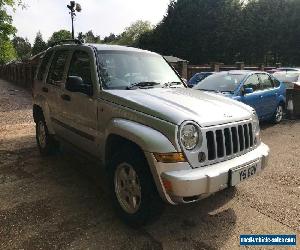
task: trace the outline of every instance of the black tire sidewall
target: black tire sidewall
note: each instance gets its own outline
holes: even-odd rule
[[[126,151],[124,150],[117,154],[111,162],[109,168],[109,177],[110,189],[114,205],[119,217],[129,225],[133,227],[138,227],[155,220],[160,215],[163,208],[163,203],[158,193],[151,173],[147,162],[143,154],[135,150],[127,149]],[[125,162],[130,164],[134,169],[139,179],[141,187],[141,204],[139,210],[134,214],[130,214],[125,211],[121,206],[116,195],[115,190],[114,182],[115,176],[115,172],[117,168],[120,164]]]
[[[53,143],[49,134],[48,128],[46,124],[45,120],[43,116],[39,116],[37,121],[36,124],[36,139],[37,143],[40,153],[42,156],[46,156],[52,154],[53,152],[53,147],[54,147]],[[46,145],[43,149],[43,147],[41,147],[38,137],[38,127],[40,122],[42,122],[44,125],[46,136]]]
[[[284,106],[281,104],[279,104],[276,108],[275,115],[274,113],[273,121],[275,124],[279,124],[283,119],[283,114],[280,120],[278,122],[276,118],[278,110],[278,107],[281,107],[283,112],[284,112]]]

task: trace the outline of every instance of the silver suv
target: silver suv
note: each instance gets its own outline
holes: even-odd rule
[[[160,55],[147,51],[126,47],[107,45],[85,44],[75,41],[74,44],[61,44],[48,49],[44,55],[37,71],[33,88],[33,115],[36,126],[36,138],[41,155],[47,155],[57,150],[60,143],[69,143],[81,151],[98,159],[108,175],[110,188],[116,209],[121,218],[132,225],[142,225],[162,210],[162,200],[170,204],[188,203],[197,201],[221,190],[234,186],[250,177],[259,174],[266,166],[270,148],[261,142],[258,118],[253,109],[243,104],[214,93],[188,89],[177,74]]]

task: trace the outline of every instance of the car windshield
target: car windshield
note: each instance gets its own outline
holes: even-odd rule
[[[102,82],[104,86],[103,87],[107,89],[133,89],[133,87],[140,87],[147,88],[157,86],[161,87],[166,86],[182,85],[181,79],[177,75],[164,59],[160,55],[144,52],[139,52],[110,50],[98,51],[98,56],[100,67],[100,73]]]
[[[194,88],[195,89],[210,91],[223,92],[234,92],[239,85],[242,81],[245,78],[246,74],[237,74],[226,72],[221,72],[209,76],[196,85]]]

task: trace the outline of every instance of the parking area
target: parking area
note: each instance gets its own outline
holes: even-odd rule
[[[30,93],[7,82],[0,80],[0,243],[0,249],[235,249],[239,247],[239,234],[300,234],[300,121],[285,121],[278,125],[262,124],[262,140],[271,147],[271,154],[268,168],[259,176],[239,185],[235,190],[227,190],[197,203],[178,207],[167,206],[161,218],[153,224],[138,230],[131,229],[122,223],[114,214],[103,174],[98,165],[69,151],[47,158],[40,157],[35,142],[35,129],[32,117],[32,106]]]

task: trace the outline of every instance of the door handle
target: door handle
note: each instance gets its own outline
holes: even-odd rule
[[[68,95],[64,94],[60,96],[62,97],[61,98],[65,101],[71,101],[71,97]]]
[[[42,89],[43,92],[48,93],[48,88],[44,87]]]

